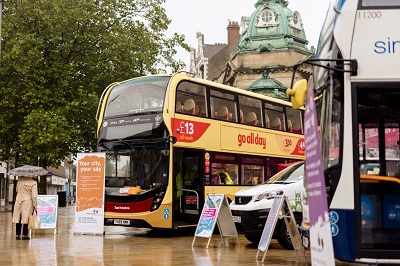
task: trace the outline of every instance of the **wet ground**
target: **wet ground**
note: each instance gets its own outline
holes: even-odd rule
[[[266,254],[264,262],[262,260],[264,254],[260,252],[256,260],[258,248],[245,239],[243,235],[239,235],[239,239],[229,237],[225,239],[225,246],[219,234],[214,234],[207,249],[208,239],[197,237],[192,248],[193,233],[173,236],[143,229],[120,227],[105,227],[105,235],[74,235],[72,230],[74,219],[74,206],[58,208],[58,222],[56,234],[53,229],[38,230],[32,234],[31,240],[15,240],[15,227],[11,222],[11,211],[0,211],[0,265],[91,265],[179,265],[183,266],[190,265],[290,265],[310,265],[310,251],[306,252],[307,263],[303,254],[296,255],[295,251],[285,250],[273,239]],[[337,261],[335,265],[348,265],[350,264]]]

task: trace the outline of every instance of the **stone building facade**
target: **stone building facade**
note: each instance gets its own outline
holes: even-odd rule
[[[239,31],[240,29],[238,22],[229,22],[227,28],[227,43],[205,44],[205,40],[204,36],[200,31],[196,34],[198,45],[197,51],[191,47],[190,54],[190,61],[189,72],[195,73],[196,77],[203,78],[209,80],[215,80],[220,74],[229,60],[232,53],[237,52],[240,39]]]

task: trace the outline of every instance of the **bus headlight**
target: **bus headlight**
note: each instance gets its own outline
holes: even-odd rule
[[[156,193],[153,199],[153,200],[152,204],[151,209],[150,211],[154,211],[158,209],[160,206],[163,199],[165,195],[165,192],[163,190],[158,193]]]

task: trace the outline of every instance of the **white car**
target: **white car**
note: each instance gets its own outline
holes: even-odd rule
[[[236,192],[234,201],[231,202],[230,207],[238,232],[244,233],[245,237],[251,242],[258,244],[262,234],[268,214],[272,205],[275,195],[282,193],[287,196],[297,223],[300,224],[302,220],[302,202],[306,192],[303,181],[304,173],[304,162],[300,162],[292,165],[279,172],[264,183],[253,187],[249,187]],[[277,239],[280,245],[287,249],[293,249],[289,234],[283,219],[278,219],[272,238]]]

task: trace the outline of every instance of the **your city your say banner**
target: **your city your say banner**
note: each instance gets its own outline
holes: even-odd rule
[[[306,154],[306,160],[305,165],[309,207],[310,223],[310,242],[312,265],[325,265],[323,266],[335,265],[332,239],[328,209],[325,181],[322,162],[320,138],[318,130],[318,122],[314,98],[314,88],[312,79],[310,79],[306,97],[306,107],[304,119],[304,131]]]
[[[105,177],[105,153],[77,153],[76,194],[75,217],[73,233],[90,234],[103,234],[104,228],[104,199]]]

